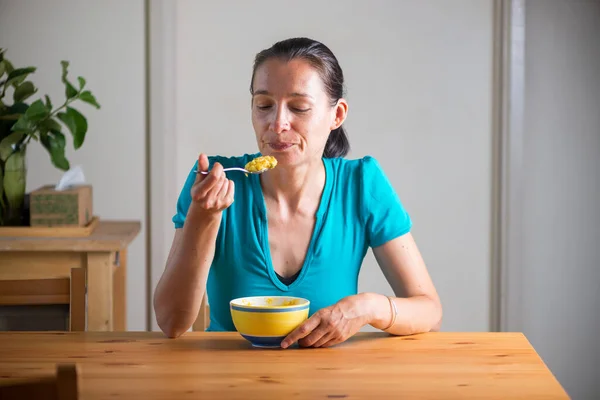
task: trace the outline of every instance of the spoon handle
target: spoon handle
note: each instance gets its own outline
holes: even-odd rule
[[[224,172],[233,171],[239,171],[247,173],[254,173],[246,170],[247,169],[237,167],[233,167],[231,168],[227,168],[223,169]],[[210,171],[198,171],[197,169],[193,171],[195,172],[193,173],[200,173],[206,175],[210,173]]]

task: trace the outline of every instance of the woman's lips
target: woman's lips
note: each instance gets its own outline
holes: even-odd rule
[[[290,143],[269,143],[269,146],[274,150],[278,151],[282,151],[292,147],[294,145]]]

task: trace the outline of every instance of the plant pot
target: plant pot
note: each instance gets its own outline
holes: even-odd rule
[[[0,218],[0,225],[5,226],[22,226],[27,224],[27,219],[25,203],[26,181],[26,147],[24,146],[8,157],[1,168],[0,174],[2,178],[2,185],[0,207],[2,211]]]

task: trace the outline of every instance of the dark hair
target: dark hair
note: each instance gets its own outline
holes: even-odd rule
[[[254,63],[252,77],[250,85],[250,91],[253,95],[253,84],[256,71],[259,66],[270,58],[277,58],[289,61],[298,58],[305,60],[311,64],[319,73],[324,84],[326,90],[331,100],[331,104],[333,107],[344,94],[344,79],[343,72],[335,56],[328,47],[317,41],[307,38],[293,38],[280,41],[269,48],[262,51],[256,55]],[[323,155],[327,158],[343,157],[347,155],[350,149],[350,144],[343,125],[331,132],[326,144]]]

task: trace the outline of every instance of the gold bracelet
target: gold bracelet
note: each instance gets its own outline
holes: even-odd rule
[[[387,327],[382,330],[385,331],[391,328],[394,324],[395,323],[398,312],[397,308],[391,296],[387,296],[388,299],[390,304],[390,308],[392,312],[392,319],[390,323]]]

